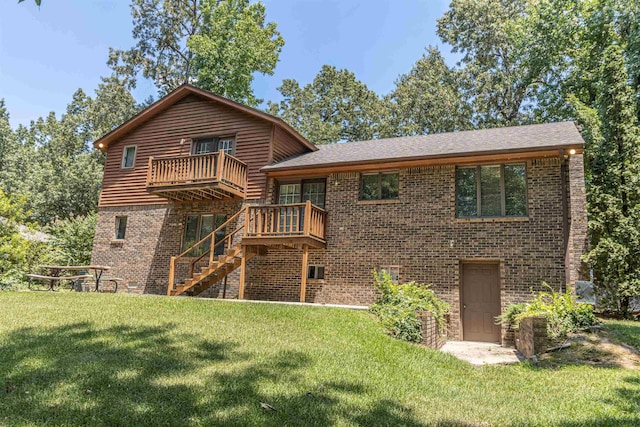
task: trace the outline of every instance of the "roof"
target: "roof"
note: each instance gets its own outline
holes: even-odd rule
[[[262,170],[266,172],[300,169],[322,166],[339,166],[365,164],[386,163],[397,161],[442,158],[539,151],[558,149],[583,148],[584,142],[574,122],[551,123],[435,134],[333,144],[320,146],[318,151],[305,154],[266,166]]]
[[[188,84],[183,84],[124,123],[94,142],[94,147],[104,149],[108,147],[110,143],[119,139],[149,120],[167,109],[182,99],[191,94],[204,98],[208,100],[220,103],[258,118],[265,120],[279,126],[303,145],[312,151],[316,151],[317,147],[311,143],[292,127],[281,119],[259,110],[236,102]]]

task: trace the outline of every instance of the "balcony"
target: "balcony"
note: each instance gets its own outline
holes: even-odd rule
[[[282,205],[270,205],[248,206],[245,221],[245,231],[241,244],[248,246],[262,246],[300,247],[304,245],[314,248],[326,248],[325,232],[326,224],[326,211],[308,202],[302,203]]]
[[[223,151],[199,155],[155,158],[150,156],[146,184],[147,192],[172,200],[183,201],[244,198],[247,184],[247,165]]]

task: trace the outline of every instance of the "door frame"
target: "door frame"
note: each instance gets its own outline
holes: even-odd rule
[[[503,260],[497,259],[483,259],[468,259],[460,260],[459,265],[459,273],[458,271],[459,279],[459,314],[460,312],[459,320],[460,340],[464,341],[464,295],[464,265],[468,264],[483,265],[495,265],[498,269],[498,305],[500,313],[498,314],[502,314],[502,296],[504,280],[503,269],[504,265]],[[503,335],[502,328],[500,328],[500,341],[502,344]]]

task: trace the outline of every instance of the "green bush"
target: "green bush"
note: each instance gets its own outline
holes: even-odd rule
[[[526,317],[541,316],[547,318],[547,328],[548,336],[553,339],[561,339],[572,333],[589,328],[597,322],[591,305],[576,302],[576,298],[569,289],[564,293],[556,291],[547,284],[543,283],[545,287],[549,288],[549,292],[540,292],[530,302],[510,305],[498,319],[500,323],[509,324],[517,330],[520,320]]]
[[[0,189],[0,280],[1,288],[6,289],[19,287],[25,284],[25,274],[33,272],[40,261],[49,251],[46,243],[28,237],[30,232],[38,231],[36,224],[25,224],[28,213],[25,207],[27,199],[23,196],[8,196]]]
[[[449,310],[449,305],[437,297],[428,285],[412,282],[401,284],[393,283],[392,277],[385,272],[381,274],[374,272],[375,286],[379,294],[377,301],[369,309],[377,315],[387,333],[399,339],[411,342],[418,342],[422,340],[420,319],[418,319],[417,312],[422,311],[428,311],[433,315],[441,331],[445,330],[445,315]]]
[[[49,242],[52,250],[51,258],[53,263],[68,265],[88,265],[90,262],[96,223],[96,214],[90,214],[86,216],[55,221],[51,226],[47,227],[47,231],[51,237]]]

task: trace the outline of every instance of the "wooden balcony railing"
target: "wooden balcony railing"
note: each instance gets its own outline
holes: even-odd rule
[[[325,235],[326,211],[314,205],[309,200],[305,203],[278,205],[250,206],[246,220],[248,225],[245,228],[245,237],[253,238],[258,237],[293,237],[297,236],[310,237],[325,241]]]
[[[215,188],[215,184],[222,184],[243,196],[246,188],[247,178],[247,165],[224,151],[219,152],[199,155],[156,158],[150,157],[147,179],[147,188],[151,191],[161,191],[166,192],[182,190],[188,191],[211,187]]]

